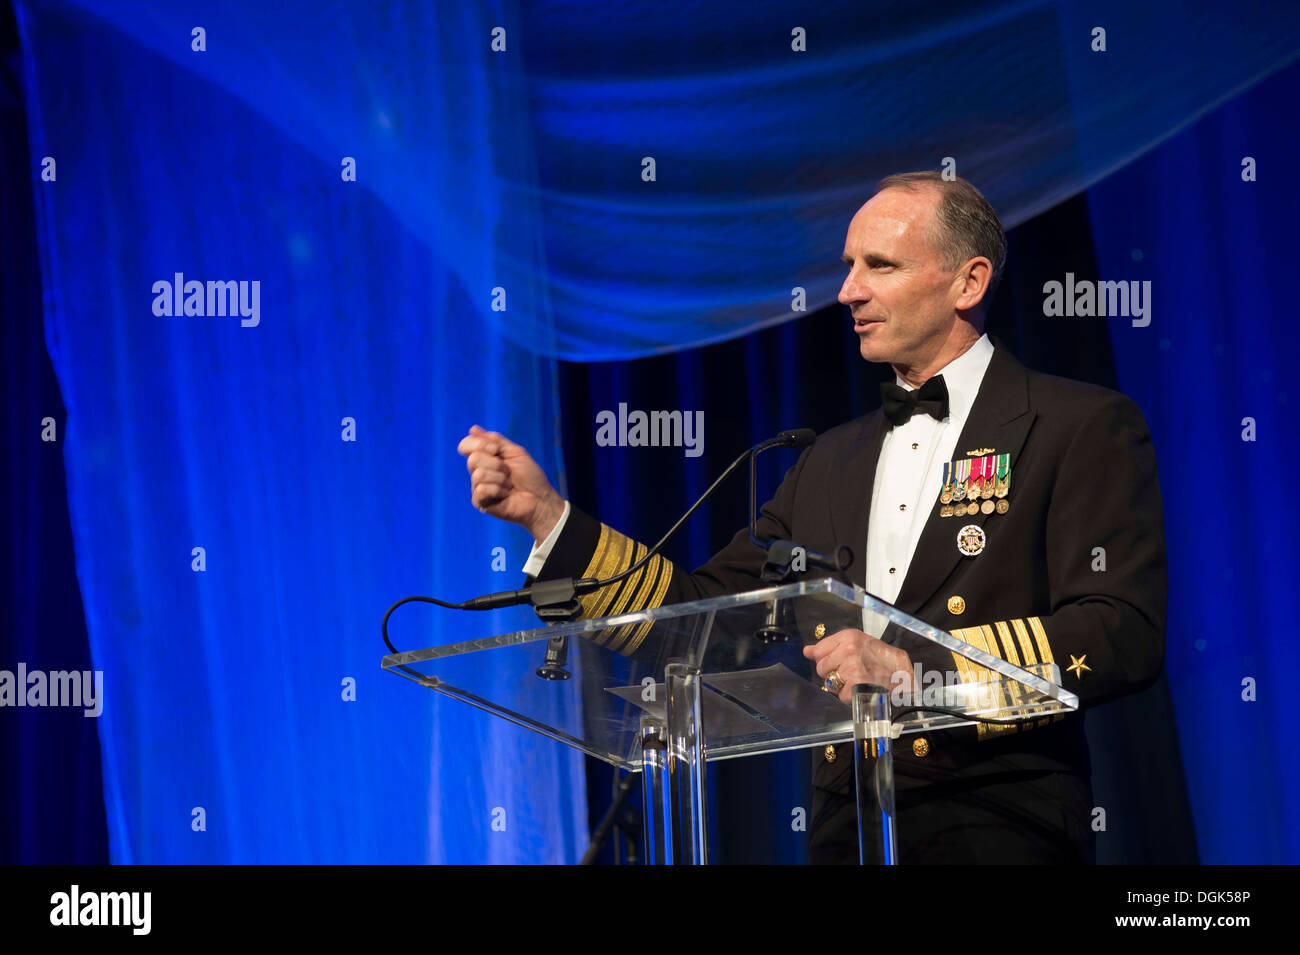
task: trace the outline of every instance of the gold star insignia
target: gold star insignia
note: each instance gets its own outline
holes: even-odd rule
[[[1073,672],[1077,679],[1081,679],[1083,671],[1087,671],[1091,672],[1092,668],[1086,665],[1086,654],[1076,658],[1073,654],[1069,654],[1073,665],[1067,668],[1067,672]]]

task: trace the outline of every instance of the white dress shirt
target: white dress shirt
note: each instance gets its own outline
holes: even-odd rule
[[[570,511],[570,504],[566,499],[562,513],[554,528],[542,542],[535,542],[523,568],[525,575],[535,576],[540,572],[560,535],[567,521]]]
[[[940,370],[949,394],[949,415],[941,421],[918,411],[905,423],[886,432],[875,472],[866,545],[866,588],[869,593],[891,603],[896,601],[926,521],[942,487],[943,465],[953,459],[957,443],[995,349],[985,334],[969,349]],[[907,391],[915,390],[897,376],[896,383]]]
[[[897,598],[930,510],[941,489],[943,464],[953,459],[955,447],[975,399],[994,350],[986,334],[967,351],[940,370],[949,394],[949,415],[941,422],[924,413],[913,414],[909,421],[887,432],[880,452],[871,498],[865,585],[868,592],[891,603]],[[546,539],[535,543],[524,566],[524,573],[535,576],[542,568],[567,521],[571,508],[566,500],[562,516]],[[896,384],[907,390],[914,390],[899,377]]]

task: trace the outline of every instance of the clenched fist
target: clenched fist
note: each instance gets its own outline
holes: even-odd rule
[[[458,452],[467,458],[467,468],[470,474],[472,504],[483,513],[524,526],[539,542],[549,535],[563,513],[564,503],[541,469],[523,447],[496,432],[489,432],[475,424],[458,445]]]
[[[819,642],[802,648],[804,656],[814,662],[817,674],[824,679],[836,670],[845,684],[837,695],[842,702],[851,704],[853,686],[860,683],[874,684],[890,690],[900,689],[905,692],[912,692],[912,660],[904,650],[886,644],[860,630],[844,629],[826,637]]]

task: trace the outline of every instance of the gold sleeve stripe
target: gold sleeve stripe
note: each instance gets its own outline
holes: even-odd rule
[[[1017,732],[1019,731],[1021,724],[1001,724],[977,723],[977,741],[981,741],[985,739]]]
[[[1023,619],[1017,618],[1010,621],[1013,627],[1018,639],[1026,661],[1026,665],[1033,665],[1038,662],[1033,649],[1028,630]]]
[[[608,616],[621,612],[638,574],[634,574],[615,585],[604,589],[609,592],[594,616]],[[613,573],[620,573],[630,568],[644,551],[644,547],[635,541],[622,535],[616,535],[620,538],[619,556]]]
[[[974,664],[967,658],[958,653],[953,652],[952,655],[963,683],[974,683],[978,681],[974,673]],[[967,642],[964,629],[959,628],[949,632],[963,642]]]
[[[648,560],[646,567],[641,571],[641,582],[636,594],[629,608],[633,610],[651,608],[659,605],[651,601],[662,567],[666,562],[657,555]]]
[[[992,627],[987,625],[969,628],[978,635],[985,649],[991,654],[1001,659],[1005,659],[999,651],[996,638]],[[1006,725],[983,723],[977,723],[977,739],[981,739],[1016,732],[1019,728],[1015,725]],[[991,683],[1001,681],[1002,677],[985,668],[981,667],[981,676],[983,681]]]
[[[662,605],[670,585],[674,570],[674,565],[668,560],[656,558],[659,565],[659,581],[647,605],[652,608],[656,608]]]
[[[614,616],[629,610],[641,609],[634,604],[630,605],[639,585],[649,566],[647,561],[647,565],[642,567],[621,582],[617,599],[613,600],[611,605],[600,616]],[[620,570],[625,570],[642,559],[648,549],[638,542],[631,542],[631,552],[626,565]]]
[[[959,654],[953,654],[960,672],[968,678],[964,682],[975,683],[987,682],[990,678],[990,670]],[[1000,654],[990,650],[985,642],[982,630],[978,627],[952,629],[951,634],[966,643],[976,648],[985,650],[1000,658]]]
[[[616,572],[615,567],[617,556],[614,537],[617,533],[602,523],[596,547],[582,577],[599,579],[610,576]],[[586,617],[600,616],[594,610],[603,603],[606,587],[595,592],[581,597],[582,615]]]
[[[1006,659],[1003,650],[999,645],[998,639],[994,633],[993,628],[989,625],[981,625],[980,630],[983,640],[988,650],[992,655],[1001,659]]]
[[[673,564],[656,554],[639,570],[620,582],[602,588],[581,598],[582,616],[591,619],[660,606],[666,596],[671,581]],[[648,548],[602,523],[596,547],[582,576],[599,579],[614,576],[627,570],[646,554]],[[592,635],[593,641],[625,654],[634,653],[654,626],[648,622],[609,629]]]
[[[633,652],[648,633],[653,624],[649,622],[637,625],[627,625],[619,628],[615,638],[609,642],[610,648],[621,654],[627,655]]]
[[[607,615],[612,616],[628,611],[644,609],[646,605],[642,602],[647,595],[657,568],[658,557],[655,557],[625,581],[619,598]],[[640,560],[648,549],[639,543],[634,546],[633,563]],[[630,627],[620,628],[624,636],[610,642],[611,648],[618,650],[623,637],[630,636],[631,632]]]
[[[1005,653],[1003,658],[1018,666],[1020,665],[1020,658],[1017,653],[1014,639],[1011,633],[1010,629],[1005,621],[997,621],[995,625]]]
[[[633,640],[639,635],[642,640],[651,625],[648,621],[647,623],[635,625],[627,625],[617,628],[608,644],[609,648],[621,654],[627,655],[634,649]],[[639,639],[635,645],[639,645]]]
[[[990,682],[993,675],[991,671],[959,654],[953,653],[952,655],[965,684]],[[990,628],[975,627],[961,628],[950,631],[952,635],[969,644],[986,650],[1001,659],[1001,654],[992,649],[988,643],[993,634]],[[977,739],[981,740],[1015,730],[1015,726],[1003,726],[995,724],[977,723]]]
[[[598,577],[608,575],[612,567],[611,550],[612,536],[618,533],[602,523],[596,547],[588,564],[581,576],[585,578]]]
[[[997,621],[995,625],[999,636],[1006,651],[1006,659],[1014,665],[1021,666],[1020,657],[1017,651],[1016,642],[1010,627],[1006,621]],[[1024,699],[1021,686],[1012,682],[1006,688],[1010,703],[1014,706],[1020,706]]]
[[[995,644],[989,644],[983,627],[978,625],[968,628],[972,638],[968,641],[983,650],[1000,659],[1002,654]],[[976,666],[981,682],[987,682],[997,678],[994,672],[982,666]]]
[[[1032,630],[1040,652],[1040,659],[1045,663],[1055,663],[1043,626],[1039,617],[1035,616],[1027,619]]]
[[[598,642],[617,652],[622,652],[619,648],[619,644],[625,639],[634,628],[634,625],[624,625],[619,627],[608,629],[602,632],[602,636],[596,639]]]
[[[656,557],[653,562],[656,566],[656,572],[658,576],[657,585],[650,599],[645,606],[652,608],[660,606],[667,592],[672,575],[673,569],[671,562]],[[653,623],[648,621],[637,626],[630,635],[625,646],[619,648],[619,652],[626,654],[634,653],[640,646],[653,627]]]
[[[993,633],[992,628],[987,625],[982,625],[973,628],[979,640],[978,645],[991,655],[999,659],[1004,659]],[[1000,679],[992,671],[984,670],[984,679],[989,680]]]
[[[977,723],[977,741],[1018,731],[1018,726],[1013,724],[999,724]],[[979,633],[989,652],[1001,659],[1006,659],[999,651],[992,627],[988,625],[982,625],[978,627],[969,628]],[[984,680],[991,683],[1002,681],[1004,677],[984,668]]]
[[[1039,617],[1027,618],[1040,652],[1041,659],[1045,663],[1055,663],[1054,658],[1043,626]],[[1051,718],[1051,722],[1058,722],[1065,718],[1062,714],[1056,714]],[[1036,725],[1040,726],[1047,725],[1049,721],[1045,718],[1039,721]]]
[[[632,562],[629,558],[633,543],[629,538],[602,525],[601,542],[605,543],[603,554],[599,542],[597,551],[583,576],[600,579],[612,576],[628,568]],[[606,609],[613,601],[621,588],[621,583],[601,588],[582,598],[584,617],[599,618],[607,615]],[[608,539],[605,533],[609,529]]]
[[[1034,616],[951,630],[951,634],[964,642],[984,650],[1015,665],[1028,668],[1041,663],[1055,663],[1040,617]],[[1057,715],[1050,720],[1046,717],[1013,724],[977,724],[977,735],[980,740],[1020,730],[1027,730],[1061,720],[1063,716]],[[964,683],[987,682],[995,679],[995,675],[986,668],[954,652],[953,656]],[[1022,697],[1017,687],[1010,690],[1014,703]]]
[[[1033,641],[1023,619],[1006,620],[949,631],[956,637],[1016,666],[1028,667],[1038,663]],[[964,682],[992,682],[998,678],[993,672],[957,654],[952,654]],[[977,737],[981,740],[1016,732],[1022,728],[1029,729],[1035,724],[1030,721],[1014,724],[977,723]],[[1041,624],[1037,618],[1030,618],[1030,626],[1038,625],[1035,633],[1040,650],[1046,646],[1045,636],[1040,636]],[[1013,706],[1021,700],[1021,694],[1018,688],[1010,687]],[[1050,662],[1050,649],[1045,650]]]

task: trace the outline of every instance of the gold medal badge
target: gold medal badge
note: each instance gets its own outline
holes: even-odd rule
[[[956,502],[964,501],[967,495],[966,486],[971,466],[971,459],[963,459],[953,462],[953,468],[954,482],[951,494],[952,500]]]
[[[983,475],[983,487],[981,491],[981,498],[987,501],[993,497],[995,492],[995,481],[994,470],[995,458],[992,454],[984,458]]]
[[[963,556],[974,557],[982,553],[986,544],[986,536],[984,530],[977,525],[966,525],[958,532],[957,543],[959,551]]]
[[[1010,454],[1002,454],[997,456],[994,493],[997,498],[1004,499],[1009,495],[1010,473]],[[999,510],[999,513],[1005,513],[1005,510]]]
[[[971,465],[970,478],[967,488],[967,498],[978,510],[978,503],[982,490],[984,475],[984,458],[972,458]]]

